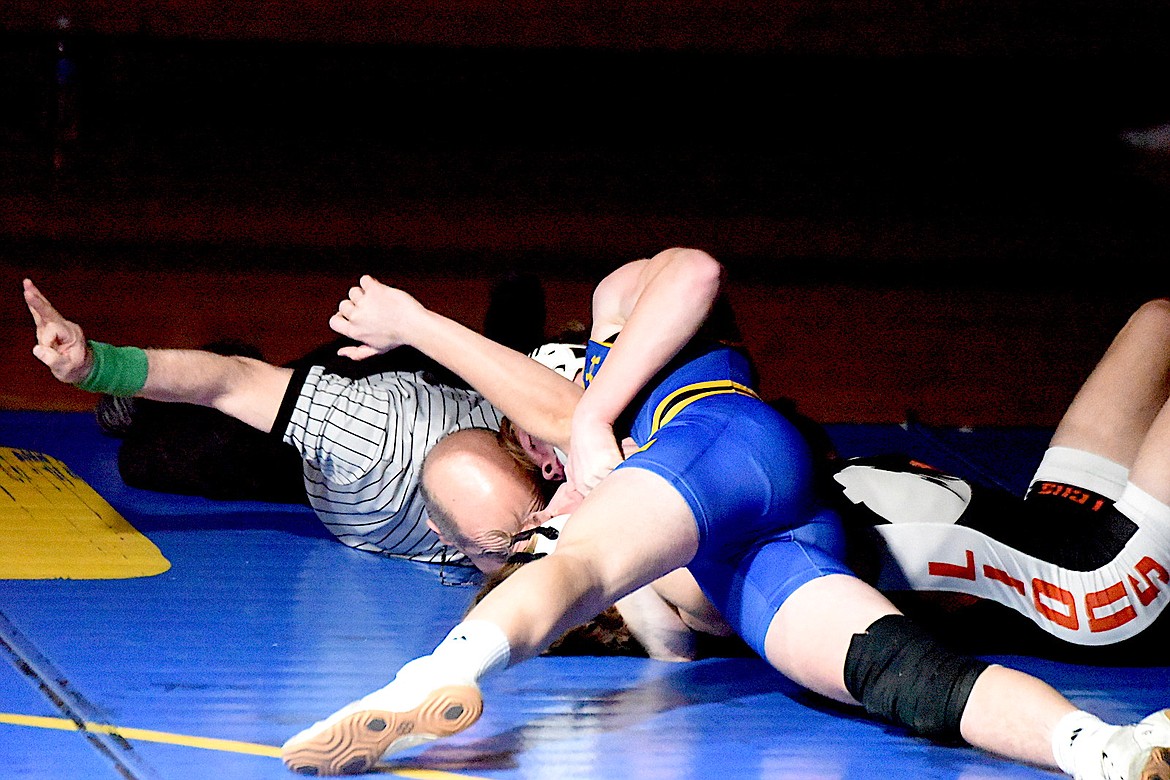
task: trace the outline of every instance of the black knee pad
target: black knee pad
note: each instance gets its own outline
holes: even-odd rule
[[[989,665],[985,662],[957,655],[946,649],[908,618],[901,615],[889,615],[876,620],[863,634],[855,634],[850,644],[844,668],[846,686],[851,695],[861,703],[869,713],[907,728],[916,734],[942,742],[962,742],[959,727],[961,717],[976,680]]]

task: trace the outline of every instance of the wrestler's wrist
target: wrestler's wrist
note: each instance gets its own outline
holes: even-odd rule
[[[603,409],[588,402],[589,396],[586,392],[581,397],[573,413],[571,421],[571,431],[579,431],[601,427],[607,427],[612,428],[613,420],[608,419]]]
[[[578,431],[603,427],[612,430],[620,410],[612,408],[607,399],[601,394],[594,392],[592,397],[587,389],[580,398],[574,410],[571,425],[572,429]]]
[[[452,348],[450,344],[458,339],[457,328],[462,326],[457,321],[420,305],[414,312],[408,312],[401,322],[397,335],[399,345],[412,347],[420,350],[427,354],[440,348]],[[444,362],[442,356],[431,355],[434,359]]]

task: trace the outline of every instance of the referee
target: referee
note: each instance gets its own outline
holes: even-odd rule
[[[294,452],[302,462],[303,493],[323,523],[340,541],[354,548],[424,562],[450,561],[452,556],[426,524],[425,510],[417,489],[423,455],[447,433],[468,428],[499,429],[500,412],[476,392],[453,381],[446,383],[419,364],[353,375],[325,361],[304,360],[293,366],[276,366],[252,356],[200,350],[117,347],[87,339],[80,326],[61,315],[31,281],[24,280],[24,298],[35,323],[37,344],[33,351],[58,380],[101,395],[197,406],[214,417],[218,412],[267,435],[280,453]],[[188,458],[191,452],[173,447],[175,457]]]

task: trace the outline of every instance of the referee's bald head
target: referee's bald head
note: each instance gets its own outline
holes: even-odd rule
[[[421,493],[427,508],[428,526],[438,534],[442,542],[459,550],[480,570],[491,573],[501,568],[512,549],[512,536],[529,527],[531,515],[542,507],[544,502],[540,489],[531,476],[500,444],[495,431],[481,428],[472,428],[453,432],[437,442],[424,458],[420,483]]]

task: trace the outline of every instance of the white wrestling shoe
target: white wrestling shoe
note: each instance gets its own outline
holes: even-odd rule
[[[476,722],[482,713],[482,696],[474,681],[445,679],[431,670],[430,657],[423,657],[404,666],[390,684],[346,706],[287,740],[281,750],[282,761],[293,772],[313,776],[351,775],[367,772],[387,754],[403,750],[463,731]]]
[[[1106,780],[1170,780],[1170,709],[1164,709],[1149,715],[1137,724],[1122,727],[1109,738],[1102,750],[1101,761],[1102,777]]]

